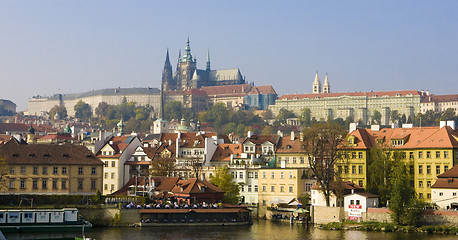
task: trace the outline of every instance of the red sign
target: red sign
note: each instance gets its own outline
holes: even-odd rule
[[[353,216],[349,216],[349,220],[358,220],[362,218],[363,217]]]
[[[362,209],[362,205],[349,205],[348,208],[351,209]]]

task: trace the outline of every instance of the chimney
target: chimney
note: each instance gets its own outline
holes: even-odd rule
[[[426,90],[426,95],[429,96],[430,94],[429,90]]]
[[[371,131],[380,131],[380,125],[371,125]]]
[[[300,141],[303,142],[304,140],[303,132],[301,130],[300,135]]]
[[[109,141],[109,144],[112,145],[113,145],[113,141]]]
[[[445,121],[440,121],[440,128],[442,128],[446,126],[447,126],[447,122]]]
[[[247,134],[247,138],[251,138],[253,134],[252,135],[252,131],[248,131]]]
[[[397,123],[392,123],[391,126],[392,129],[397,128],[399,128],[399,124]]]
[[[281,130],[278,130],[277,132],[277,136],[278,135],[281,137],[283,137],[283,134]]]
[[[452,130],[455,130],[455,121],[453,120],[449,121],[447,121],[447,127],[448,125],[451,129],[452,127]]]
[[[349,128],[349,133],[350,133],[356,130],[357,128],[357,123],[350,123]]]
[[[424,96],[424,90],[422,88],[421,92],[421,96]]]
[[[295,139],[295,132],[293,131],[291,131],[291,141],[294,141]]]

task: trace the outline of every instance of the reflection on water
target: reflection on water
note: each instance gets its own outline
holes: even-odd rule
[[[291,225],[283,223],[277,223],[259,220],[254,222],[253,226],[223,227],[209,227],[185,228],[181,227],[143,228],[95,228],[92,232],[86,233],[86,236],[98,240],[127,240],[160,239],[172,240],[181,239],[219,239],[223,240],[230,239],[264,239],[268,240],[281,239],[354,239],[360,240],[369,239],[396,240],[400,239],[417,240],[437,239],[446,240],[456,239],[456,236],[448,235],[438,235],[406,233],[392,233],[374,232],[352,231],[340,231],[322,230],[311,227],[308,229],[303,225]],[[8,240],[24,239],[50,239],[60,237],[60,238],[78,235],[69,233],[64,234],[60,233],[51,234],[10,234],[6,236]]]

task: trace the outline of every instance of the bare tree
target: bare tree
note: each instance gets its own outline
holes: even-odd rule
[[[175,159],[171,158],[154,158],[151,164],[152,168],[151,169],[151,175],[154,176],[160,176],[171,177],[173,173],[176,169],[176,166]]]
[[[9,168],[7,164],[5,159],[1,156],[0,157],[0,190],[3,190],[7,188],[7,181],[9,172]]]
[[[330,206],[330,195],[336,190],[335,187],[341,184],[334,184],[335,181],[339,179],[338,173],[335,169],[335,165],[342,159],[342,152],[339,151],[345,137],[345,132],[341,126],[337,124],[328,122],[326,123],[318,123],[304,130],[304,136],[303,147],[309,157],[308,161],[311,169],[315,175],[326,200],[326,206]],[[334,195],[338,195],[337,191]]]

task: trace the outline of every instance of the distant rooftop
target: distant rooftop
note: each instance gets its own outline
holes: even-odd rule
[[[152,88],[148,87],[149,88],[113,88],[96,90],[92,90],[88,92],[82,93],[80,93],[62,94],[62,99],[67,100],[82,98],[96,96],[105,95],[103,96],[118,95],[132,95],[136,94],[141,95],[155,95],[160,94],[160,90],[156,88]],[[60,94],[56,94],[52,96],[35,96],[31,98],[38,99],[42,98],[53,99],[58,99]]]

